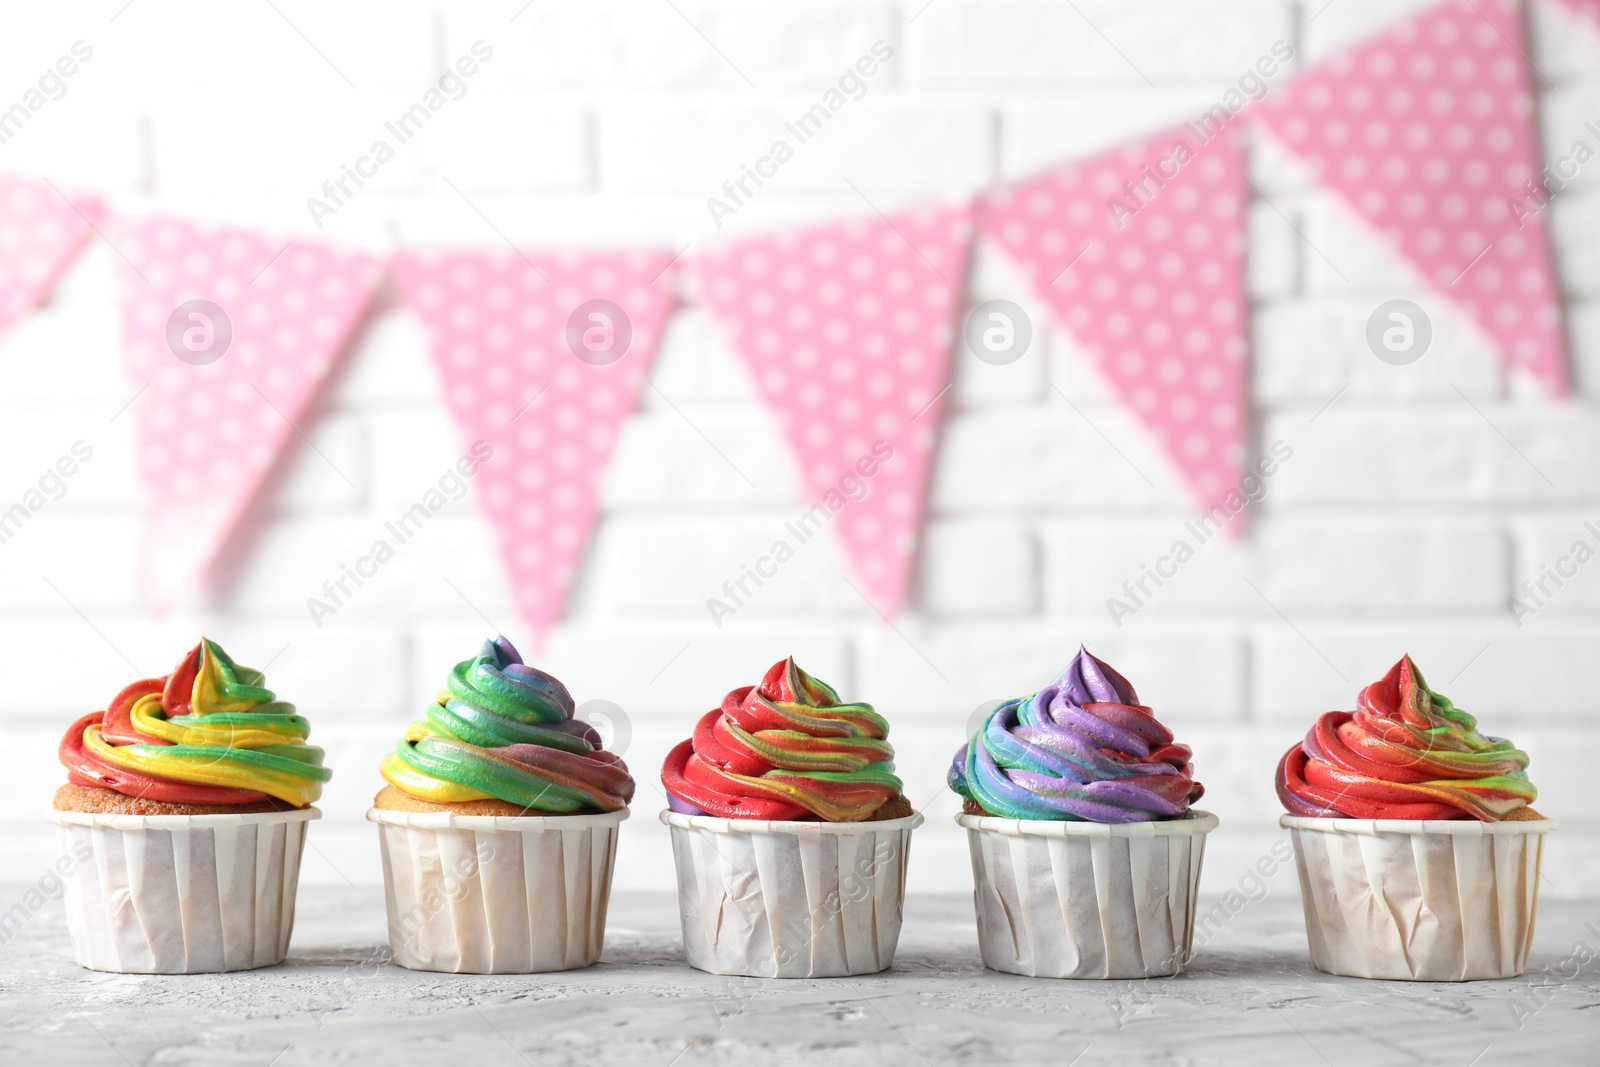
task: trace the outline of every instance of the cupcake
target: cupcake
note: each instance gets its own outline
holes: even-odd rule
[[[737,687],[698,721],[693,736],[670,750],[661,773],[670,809],[661,813],[672,834],[685,946],[690,965],[714,974],[766,977],[823,977],[876,973],[891,965],[901,926],[905,871],[911,831],[923,821],[901,794],[885,720],[866,703],[843,703],[833,689],[802,671],[790,657],[769,669],[759,686]]]
[[[395,961],[411,969],[465,973],[526,973],[572,969],[591,965],[601,953],[619,823],[626,818],[635,784],[621,758],[605,750],[598,731],[574,717],[574,703],[566,688],[551,675],[526,665],[510,642],[499,636],[451,670],[446,687],[379,766],[386,783],[366,817],[379,825],[391,946]]]
[[[1529,807],[1538,792],[1527,777],[1528,756],[1506,740],[1479,733],[1475,718],[1429,688],[1409,655],[1359,694],[1356,712],[1326,712],[1278,764],[1276,786],[1295,847],[1312,961],[1322,971],[1349,976],[1406,980],[1447,981],[1513,977],[1523,973],[1533,930],[1543,835],[1557,826]]]
[[[215,642],[202,639],[168,676],[137,681],[120,691],[106,710],[87,714],[69,726],[58,751],[69,781],[57,791],[48,820],[56,824],[67,874],[65,896],[68,922],[78,962],[87,968],[127,973],[202,973],[248,969],[280,963],[288,950],[306,822],[321,816],[313,804],[331,773],[322,764],[322,750],[307,744],[308,722],[264,685],[262,672],[236,664]]]
[[[1030,696],[1001,703],[955,756],[947,780],[964,801],[957,822],[967,829],[975,882],[974,898],[982,958],[990,969],[1037,977],[1082,978],[1137,978],[1181,973],[1189,957],[1205,834],[1217,826],[1216,816],[1190,808],[1204,790],[1192,777],[1189,750],[1139,702],[1131,683],[1082,647],[1053,684]]]

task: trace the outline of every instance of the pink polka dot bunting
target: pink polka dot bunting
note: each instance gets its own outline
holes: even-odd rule
[[[902,602],[912,564],[949,367],[956,318],[967,271],[972,233],[970,204],[856,220],[732,241],[694,260],[700,294],[735,349],[746,360],[758,391],[772,410],[796,456],[804,483],[827,515],[809,528],[832,527],[864,594],[884,613],[892,616]]]
[[[980,225],[1017,261],[1062,323],[1155,438],[1205,505],[1214,506],[1239,483],[1246,430],[1245,321],[1243,274],[1243,158],[1233,126],[1212,132],[1206,143],[1183,126],[1000,189],[983,203]]]
[[[200,579],[288,443],[301,438],[307,404],[331,372],[363,314],[383,270],[378,258],[304,239],[199,224],[174,218],[117,216],[108,237],[118,253],[124,285],[122,303],[125,362],[137,393],[128,411],[135,424],[138,471],[144,492],[146,584],[158,607],[170,604]]]
[[[562,253],[466,250],[403,254],[398,268],[406,304],[425,324],[447,404],[469,446],[481,440],[494,449],[475,477],[479,506],[494,527],[515,602],[537,648],[560,613],[595,518],[600,481],[614,451],[623,422],[633,410],[674,300],[671,254],[653,251]]]
[[[1568,391],[1557,291],[1546,234],[1546,212],[1535,195],[1539,163],[1520,9],[1515,0],[1454,0],[1436,5],[1316,67],[1258,108],[1254,115],[1396,245],[1441,293],[1461,305],[1499,346],[1510,363],[1546,383],[1557,396]]]
[[[90,219],[97,218],[101,209],[98,200],[78,196],[70,203],[46,182],[12,176],[0,176],[0,333],[41,301],[92,233]]]

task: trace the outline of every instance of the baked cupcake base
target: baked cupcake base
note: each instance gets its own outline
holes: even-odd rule
[[[419,801],[390,786],[381,792],[366,817],[377,824],[384,870],[389,939],[395,962],[410,969],[456,973],[534,973],[582,968],[595,962],[601,953],[620,822],[628,817],[628,808],[601,814],[530,815],[513,805],[505,805],[513,814],[496,814],[491,806],[505,802],[477,801],[448,806]]]
[[[269,796],[252,803],[239,805],[215,805],[162,802],[126,795],[111,789],[66,784],[60,787],[54,796],[52,806],[54,810],[115,815],[159,816],[164,815],[231,815],[300,810],[288,803]]]
[[[1312,962],[1320,971],[1347,976],[1393,980],[1456,981],[1512,978],[1524,972],[1534,927],[1544,835],[1557,825],[1526,808],[1527,813],[1498,822],[1281,817],[1279,824],[1290,830],[1296,856]]]

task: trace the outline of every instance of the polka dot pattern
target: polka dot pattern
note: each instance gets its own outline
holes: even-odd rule
[[[515,602],[537,648],[560,613],[594,520],[600,481],[649,368],[674,299],[670,253],[631,251],[520,254],[510,251],[463,250],[402,254],[398,271],[405,303],[423,322],[449,407],[468,447],[480,439],[494,447],[493,457],[474,477],[480,508],[494,527]],[[593,300],[610,301],[626,314],[632,337],[619,359],[601,364],[580,360],[568,343],[568,321],[581,306]]]
[[[146,581],[158,605],[169,604],[202,576],[289,441],[297,438],[308,402],[330,373],[370,300],[383,270],[378,258],[298,238],[202,225],[174,218],[117,216],[108,237],[120,255],[125,363],[139,393],[128,411],[135,424],[138,471],[144,492]],[[168,344],[168,322],[180,303],[208,300],[221,309],[231,326],[231,341],[216,360],[200,365],[179,358]]]
[[[982,204],[981,225],[1021,266],[1040,295],[1156,439],[1204,504],[1212,506],[1239,483],[1246,431],[1245,316],[1243,272],[1244,157],[1232,125],[1201,146],[1184,128],[1168,131],[998,190]]]
[[[1303,157],[1325,181],[1394,242],[1440,292],[1462,305],[1515,365],[1547,384],[1556,395],[1566,395],[1568,384],[1556,282],[1553,275],[1544,214],[1517,216],[1510,204],[1538,205],[1524,184],[1537,180],[1539,162],[1521,13],[1515,0],[1455,0],[1437,5],[1309,71],[1283,93],[1268,98],[1255,113],[1291,150]]]
[[[892,616],[901,604],[912,564],[934,446],[972,238],[971,206],[963,205],[844,222],[733,241],[693,260],[692,269],[702,298],[733,346],[746,360],[760,395],[772,410],[796,456],[804,483],[818,502],[849,500],[829,521],[862,590],[882,612]],[[873,455],[878,440],[893,448],[893,458],[879,464]],[[866,496],[850,500],[849,488],[865,482]],[[865,480],[857,464],[878,468]]]
[[[92,233],[89,219],[97,218],[101,210],[99,202],[90,198],[76,198],[70,203],[43,181],[0,175],[0,332],[4,330],[41,301]]]

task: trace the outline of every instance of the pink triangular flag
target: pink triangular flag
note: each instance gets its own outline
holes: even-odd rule
[[[93,232],[92,219],[97,218],[102,207],[94,198],[73,196],[70,200],[46,182],[21,177],[0,175],[0,333],[5,330],[31,308],[41,302]]]
[[[165,217],[116,217],[110,242],[122,258],[125,361],[138,392],[130,403],[146,514],[144,560],[147,585],[158,607],[165,607],[200,579],[290,440],[304,437],[300,422],[311,398],[330,373],[368,305],[382,270],[379,258],[299,237],[277,236]]]
[[[1001,188],[984,202],[982,228],[1014,258],[1061,321],[1161,445],[1205,505],[1216,506],[1240,481],[1246,426],[1243,156],[1233,127],[1195,131],[1187,125]]]
[[[1510,361],[1564,396],[1568,383],[1557,291],[1537,187],[1539,160],[1521,14],[1516,0],[1449,0],[1396,24],[1393,28],[1316,66],[1253,112],[1292,151],[1304,158],[1328,185],[1391,240],[1439,292],[1464,307]]]
[[[759,393],[774,412],[796,456],[804,483],[832,515],[831,524],[868,601],[892,617],[903,599],[913,561],[943,397],[972,238],[970,204],[868,218],[735,240],[697,258],[693,265],[703,299],[736,350],[747,361]],[[865,486],[865,494],[854,500],[855,485]]]
[[[515,602],[537,648],[560,612],[594,520],[600,482],[653,357],[674,298],[670,253],[651,251],[600,251],[575,254],[467,250],[403,254],[398,267],[405,301],[425,325],[448,405],[469,447],[481,441],[493,452],[475,476],[479,504],[495,529]]]

